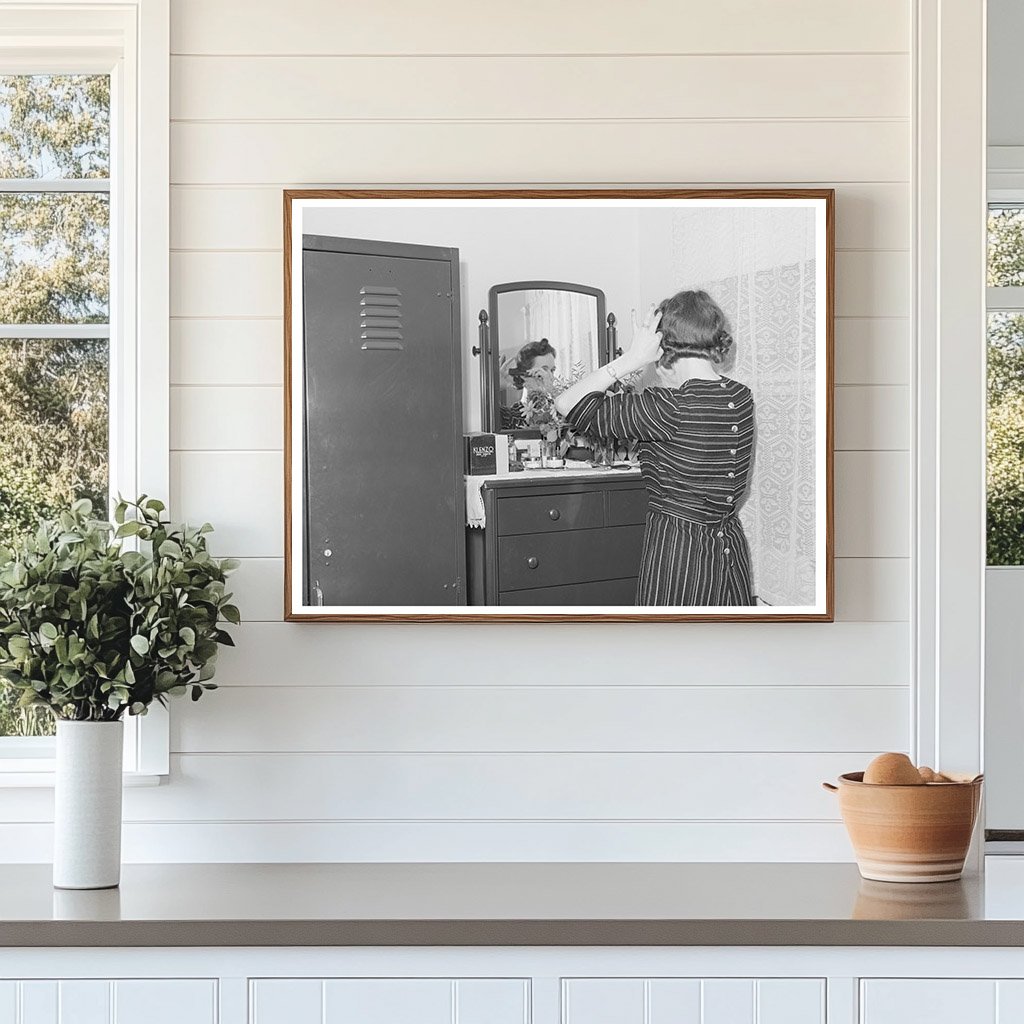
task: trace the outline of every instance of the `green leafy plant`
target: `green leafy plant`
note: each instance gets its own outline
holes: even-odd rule
[[[225,588],[227,574],[239,565],[235,559],[214,559],[207,550],[206,535],[213,530],[208,523],[196,528],[169,523],[161,501],[143,496],[135,501],[118,501],[113,524],[93,518],[91,502],[81,499],[16,542],[13,549],[0,549],[0,677],[20,693],[19,704],[26,709],[47,708],[58,718],[80,721],[116,721],[126,713],[143,715],[154,700],[166,705],[168,696],[190,694],[194,701],[211,688],[219,645],[234,645],[222,622],[238,624],[240,616]],[[125,550],[127,538],[138,538],[141,550]]]

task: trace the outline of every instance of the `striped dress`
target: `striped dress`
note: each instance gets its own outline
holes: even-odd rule
[[[754,403],[749,387],[724,377],[713,380],[690,379],[678,388],[654,387],[639,393],[592,393],[584,397],[567,416],[574,429],[595,438],[637,441],[642,478],[649,496],[649,509],[638,580],[637,606],[748,606],[754,604],[748,543],[736,512],[746,492],[752,462],[755,432]]]

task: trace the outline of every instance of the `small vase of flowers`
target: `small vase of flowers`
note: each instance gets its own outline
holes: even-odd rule
[[[54,885],[60,888],[108,888],[119,884],[120,860],[123,716],[144,714],[154,702],[165,706],[169,697],[188,694],[194,701],[211,688],[219,645],[234,644],[223,623],[239,623],[240,615],[226,590],[226,576],[239,562],[211,557],[205,540],[213,527],[173,525],[165,518],[163,502],[144,496],[135,501],[118,501],[112,524],[93,518],[90,501],[79,501],[0,554],[0,678],[20,692],[23,708],[45,707],[56,718],[57,754],[55,809]]]

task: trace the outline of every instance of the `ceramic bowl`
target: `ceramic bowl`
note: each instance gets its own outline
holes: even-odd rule
[[[982,776],[964,776],[953,782],[912,785],[876,785],[863,783],[863,772],[840,775],[838,786],[826,783],[825,788],[838,794],[841,814],[852,843],[860,873],[866,879],[889,882],[925,883],[957,880],[961,875],[979,810],[982,784]]]

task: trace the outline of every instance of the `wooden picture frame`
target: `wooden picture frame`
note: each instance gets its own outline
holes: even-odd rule
[[[283,192],[284,236],[284,335],[285,617],[286,621],[347,622],[756,622],[831,622],[834,618],[834,438],[833,417],[834,361],[835,194],[833,189],[660,189],[296,189]],[[471,203],[497,208],[513,205],[534,210],[582,208],[603,212],[604,204],[669,209],[791,208],[813,210],[814,234],[814,430],[814,604],[781,607],[723,608],[631,608],[619,603],[602,612],[603,605],[575,606],[563,611],[556,604],[529,608],[501,605],[366,605],[353,604],[322,606],[310,602],[302,572],[308,567],[306,530],[306,413],[303,287],[295,272],[303,267],[303,235],[324,233],[306,230],[311,210],[339,210],[342,223],[345,212],[358,210],[361,224],[374,209],[384,212],[435,206],[456,210]],[[619,485],[608,490],[621,492],[616,499],[602,498],[604,510],[635,504],[635,497],[621,498],[626,489]],[[501,570],[493,550],[476,553],[483,572]],[[471,583],[462,577],[451,582],[457,600],[472,600]],[[475,565],[473,548],[484,544],[480,531],[467,530],[468,564]],[[459,349],[464,363],[477,339],[464,325]],[[372,236],[365,229],[339,230],[338,242],[347,243]],[[506,281],[560,276],[555,274],[526,272],[505,276]],[[477,596],[497,593],[493,579],[477,587]],[[469,316],[479,303],[462,296],[462,312]],[[459,373],[456,365],[454,377],[468,382],[473,374]],[[509,494],[516,494],[513,480],[501,484]],[[459,281],[452,288],[458,313]],[[536,592],[517,582],[521,595]],[[556,550],[549,534],[545,551]],[[494,494],[482,496],[493,506]],[[620,310],[619,323],[629,322]],[[468,565],[464,550],[460,565]],[[439,237],[438,246],[451,244]],[[496,281],[485,281],[483,291]]]

